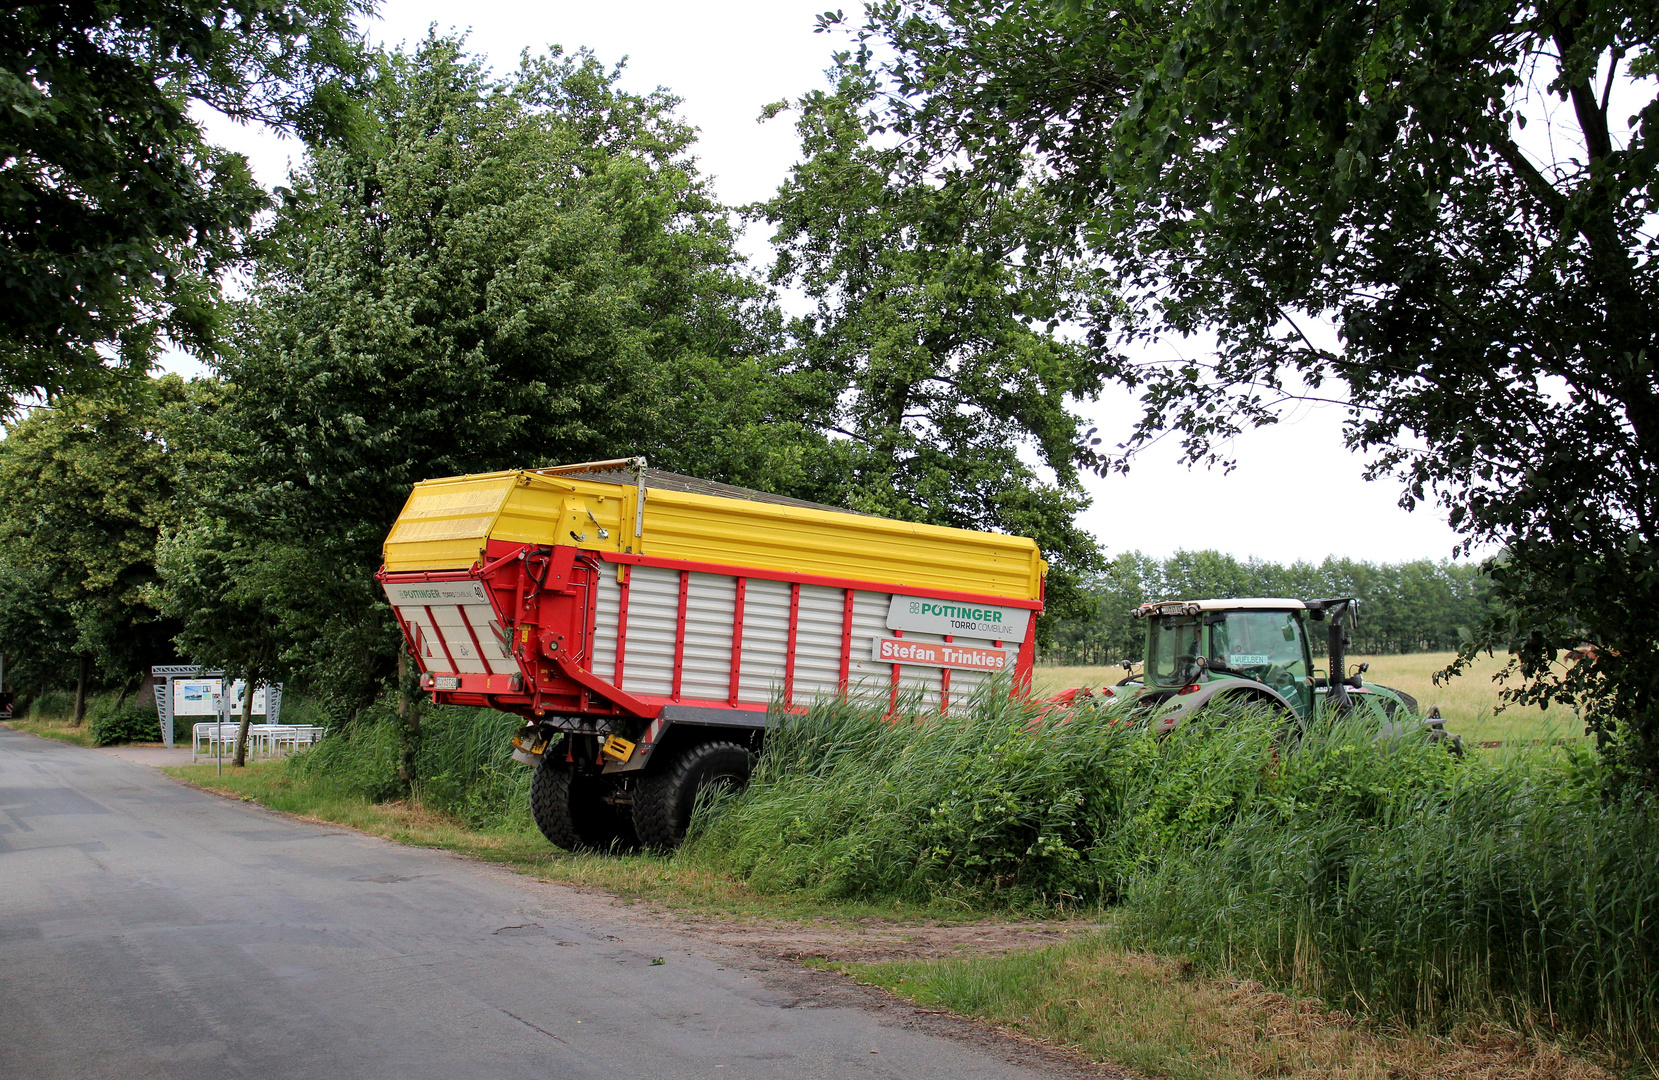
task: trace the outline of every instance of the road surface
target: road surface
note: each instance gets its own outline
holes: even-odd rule
[[[585,1078],[925,1078],[1023,1080],[1072,1072],[1045,1055],[993,1037],[951,1038],[904,1006],[888,1005],[842,981],[677,932],[606,899],[444,853],[405,847],[342,829],[306,823],[188,788],[143,765],[0,728],[0,1078],[271,1080]]]

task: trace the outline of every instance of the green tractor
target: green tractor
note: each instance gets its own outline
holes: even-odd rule
[[[1415,729],[1461,753],[1461,741],[1445,732],[1437,707],[1422,717],[1417,700],[1407,693],[1363,680],[1369,665],[1363,662],[1344,676],[1351,628],[1356,625],[1358,601],[1352,597],[1315,600],[1269,598],[1162,601],[1143,605],[1133,613],[1147,625],[1144,669],[1119,683],[1114,697],[1128,697],[1128,706],[1155,717],[1155,730],[1167,731],[1213,704],[1255,704],[1305,722],[1328,705],[1342,712],[1370,715],[1377,721],[1380,735],[1405,735]],[[1324,623],[1327,631],[1329,674],[1316,673],[1307,623]]]

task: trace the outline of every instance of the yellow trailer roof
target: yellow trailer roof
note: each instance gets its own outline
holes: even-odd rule
[[[865,515],[649,470],[572,467],[552,470],[520,470],[427,480],[415,486],[384,544],[384,566],[390,572],[464,570],[480,559],[489,540],[561,545],[659,558],[935,590],[1038,600],[1046,567],[1034,542],[1028,538],[927,525]]]

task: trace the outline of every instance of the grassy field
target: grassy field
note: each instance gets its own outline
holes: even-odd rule
[[[1370,662],[1367,680],[1396,688],[1415,696],[1425,710],[1439,704],[1448,729],[1463,736],[1466,742],[1542,740],[1564,738],[1583,738],[1583,731],[1571,710],[1557,705],[1548,710],[1510,708],[1498,713],[1500,684],[1491,681],[1504,664],[1502,657],[1481,657],[1471,670],[1441,686],[1434,685],[1433,676],[1453,660],[1453,653],[1423,653],[1401,655],[1352,657],[1352,663]],[[1043,697],[1070,687],[1112,685],[1124,677],[1121,667],[1082,667],[1042,666],[1035,669],[1034,688]]]

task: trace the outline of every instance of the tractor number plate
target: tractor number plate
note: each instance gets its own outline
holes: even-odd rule
[[[461,680],[459,676],[451,675],[446,676],[436,676],[434,680],[434,687],[438,690],[459,690],[461,686]]]

